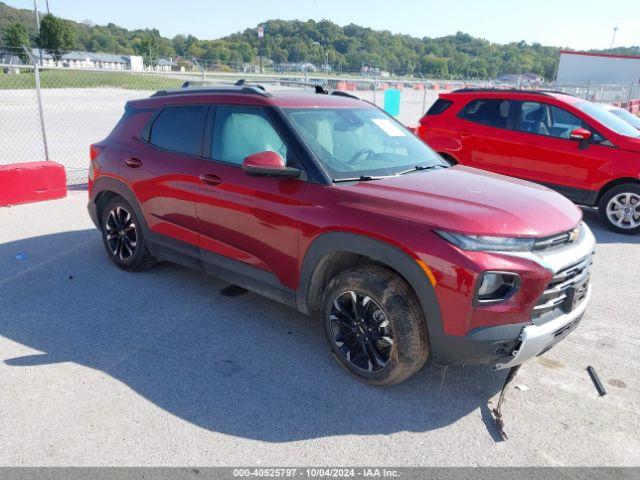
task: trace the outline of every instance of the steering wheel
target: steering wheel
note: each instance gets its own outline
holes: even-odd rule
[[[363,156],[366,155],[365,159],[367,159],[371,158],[376,155],[376,153],[373,149],[366,147],[359,150],[346,162],[350,165],[352,165]]]

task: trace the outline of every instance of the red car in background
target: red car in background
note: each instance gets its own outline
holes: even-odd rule
[[[601,106],[567,94],[547,91],[497,90],[493,89],[464,89],[442,94],[421,120],[418,129],[419,136],[451,164],[463,164],[539,183],[558,191],[579,205],[598,207],[601,218],[611,230],[630,234],[640,232],[640,131]]]

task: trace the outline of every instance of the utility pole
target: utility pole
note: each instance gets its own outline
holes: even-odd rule
[[[40,34],[40,18],[38,8],[38,0],[34,0],[34,8],[36,20],[36,23],[38,38]],[[40,65],[44,64],[43,63],[43,55],[42,48],[41,45],[38,49],[39,51],[39,55]]]
[[[37,30],[38,36],[40,32],[40,21],[38,7],[38,0],[34,0],[34,9],[36,20],[36,24]]]
[[[264,73],[263,72],[263,62],[264,40],[264,28],[261,24],[257,29],[257,33],[259,40],[259,56],[260,74]]]
[[[47,0],[46,1],[47,14],[50,14],[49,3],[49,1]]]
[[[612,41],[611,39],[610,49],[612,49],[614,45],[615,38],[618,28],[619,27],[614,27],[613,30]]]

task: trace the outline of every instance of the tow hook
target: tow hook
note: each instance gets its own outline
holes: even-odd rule
[[[521,366],[522,365],[517,365],[510,368],[501,391],[496,407],[492,411],[496,423],[504,440],[509,439],[505,431],[505,426],[501,410],[502,404],[504,400],[507,389],[514,379]]]

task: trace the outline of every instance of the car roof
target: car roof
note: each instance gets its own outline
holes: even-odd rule
[[[320,88],[316,89],[316,93],[297,89],[278,90],[277,88],[268,90],[259,85],[218,85],[203,87],[192,87],[159,91],[148,98],[130,102],[133,106],[142,107],[153,107],[168,104],[201,103],[225,103],[254,106],[277,106],[285,108],[321,107],[334,108],[376,108],[372,104],[347,93],[339,91],[328,92]]]
[[[580,98],[564,92],[549,90],[534,90],[512,89],[482,88],[466,88],[452,91],[441,95],[445,99],[454,99],[459,97],[472,98],[495,98],[518,99],[525,99],[530,100],[542,97],[550,97],[563,102],[573,104],[582,101]]]

